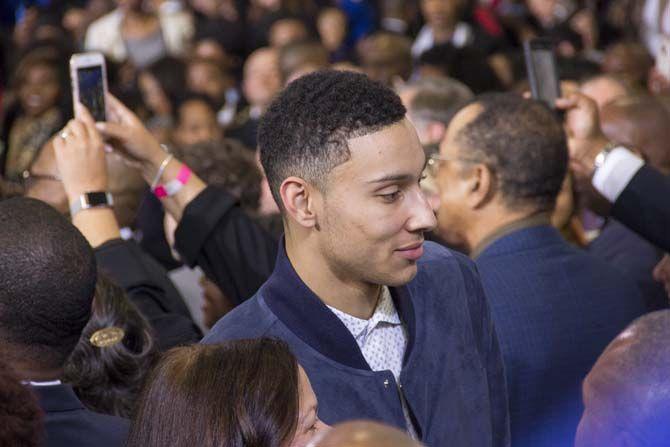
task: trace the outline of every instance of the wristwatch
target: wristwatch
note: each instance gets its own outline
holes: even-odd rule
[[[597,154],[594,160],[594,168],[593,172],[595,173],[599,168],[603,166],[607,157],[613,149],[619,146],[619,144],[612,142],[610,142]]]
[[[70,204],[70,215],[73,216],[83,210],[102,207],[113,207],[113,198],[110,192],[97,191],[95,192],[88,192],[84,193],[76,200]]]

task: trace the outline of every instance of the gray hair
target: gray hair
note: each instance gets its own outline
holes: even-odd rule
[[[452,78],[440,77],[425,77],[411,82],[405,85],[403,89],[415,89],[416,92],[408,107],[408,112],[410,117],[413,122],[418,123],[439,122],[447,126],[455,114],[474,97],[472,91],[464,84]]]

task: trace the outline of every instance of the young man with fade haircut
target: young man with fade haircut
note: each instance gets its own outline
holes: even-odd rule
[[[408,431],[427,445],[509,446],[507,404],[501,356],[488,308],[474,264],[465,257],[424,240],[424,232],[435,226],[435,217],[418,185],[427,160],[398,96],[393,91],[359,73],[324,71],[307,75],[291,83],[270,106],[261,122],[259,137],[261,159],[273,193],[283,212],[285,233],[272,274],[256,295],[218,322],[204,341],[209,344],[225,340],[269,336],[287,341],[312,382],[320,404],[319,416],[329,424],[355,419],[373,419]],[[180,223],[176,233],[176,245],[186,258],[201,265],[217,282],[229,273],[216,266],[226,263],[232,240],[244,232],[229,202],[192,174],[177,194],[163,199],[164,206]],[[126,109],[111,97],[109,102],[118,120],[99,126],[109,136],[122,137],[128,155],[141,162],[146,180],[154,178],[166,156],[157,144]],[[185,168],[173,159],[164,165],[161,181],[170,182]],[[253,270],[253,257],[244,250],[235,250],[237,264],[250,264],[246,269]],[[254,245],[252,240],[240,240],[240,244]]]

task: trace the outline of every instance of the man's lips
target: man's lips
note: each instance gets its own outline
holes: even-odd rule
[[[412,261],[416,261],[422,256],[424,251],[423,246],[423,240],[404,247],[400,248],[396,250],[400,256],[408,260]]]

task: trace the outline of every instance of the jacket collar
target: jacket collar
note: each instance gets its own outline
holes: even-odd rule
[[[86,409],[76,395],[72,387],[66,384],[59,385],[45,386],[30,386],[38,397],[40,405],[45,413]]]
[[[274,271],[262,289],[261,296],[272,312],[300,339],[325,356],[337,362],[356,369],[371,370],[353,336],[341,321],[302,280],[293,267],[285,251],[284,237],[280,242]],[[413,345],[415,329],[414,310],[410,293],[406,286],[390,289],[398,314],[407,328],[408,342],[405,358],[407,359]]]
[[[548,224],[543,225],[539,225],[519,228],[499,238],[486,247],[478,256],[476,260],[484,259],[488,257],[507,254],[524,250],[530,250],[558,244],[567,244],[559,232],[552,226]]]

